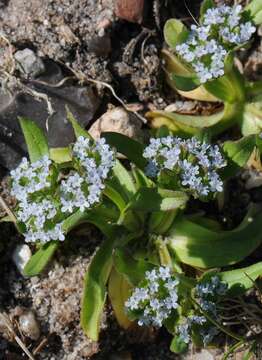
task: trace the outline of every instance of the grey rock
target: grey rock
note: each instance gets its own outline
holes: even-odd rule
[[[27,48],[22,50],[17,51],[14,55],[15,61],[16,59],[18,69],[23,73],[24,73],[29,76],[36,77],[43,73],[45,71],[45,67],[43,62],[41,58],[35,55],[35,53],[30,49]]]
[[[65,107],[68,106],[76,118],[79,122],[81,126],[86,127],[94,115],[100,102],[96,94],[92,88],[77,85],[68,82],[60,87],[54,87],[64,76],[59,66],[54,63],[49,61],[46,67],[46,73],[37,80],[28,80],[26,85],[36,91],[47,95],[54,110],[54,114],[49,116],[47,108],[47,103],[43,100],[40,101],[32,96],[23,92],[17,92],[13,95],[8,95],[1,90],[0,91],[0,164],[9,170],[15,167],[20,161],[22,156],[25,156],[27,152],[26,145],[18,121],[18,117],[25,117],[34,120],[38,126],[42,128],[47,136],[50,147],[61,147],[66,146],[74,141],[74,133],[71,125],[67,120]]]

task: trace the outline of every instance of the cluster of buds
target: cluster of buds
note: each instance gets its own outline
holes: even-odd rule
[[[216,8],[209,8],[203,16],[202,25],[192,25],[186,42],[176,46],[177,53],[188,63],[190,63],[201,83],[205,83],[207,81],[224,75],[224,63],[227,53],[237,47],[243,45],[248,41],[256,30],[251,21],[245,21],[245,15],[240,4],[232,7],[223,5]]]
[[[170,183],[191,194],[196,198],[208,196],[209,194],[223,191],[223,183],[217,171],[225,166],[226,163],[221,154],[218,146],[202,143],[194,138],[184,140],[177,137],[170,136],[155,139],[151,137],[150,144],[145,148],[143,156],[150,161],[147,166],[146,172],[148,176],[153,177],[157,176],[166,180],[170,179]]]
[[[34,242],[39,241],[43,243],[53,240],[58,240],[63,241],[65,238],[63,230],[63,219],[77,210],[83,211],[90,208],[100,201],[105,182],[114,163],[114,153],[105,142],[104,140],[99,140],[95,142],[79,136],[72,150],[76,170],[71,170],[65,179],[59,184],[54,170],[55,166],[47,156],[31,164],[24,157],[21,163],[15,170],[11,171],[11,193],[18,201],[16,212],[17,219],[22,225],[26,242]]]
[[[178,306],[178,288],[179,282],[173,274],[172,276],[170,269],[167,267],[159,267],[158,269],[154,269],[151,271],[147,271],[145,275],[145,279],[141,282],[141,286],[134,289],[132,294],[125,304],[128,314],[132,317],[138,319],[138,325],[161,327],[166,319],[171,316]]]

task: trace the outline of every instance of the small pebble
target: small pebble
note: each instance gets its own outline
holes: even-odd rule
[[[40,328],[38,323],[33,312],[30,309],[29,311],[25,311],[19,318],[19,325],[21,330],[24,334],[26,336],[32,339],[32,340],[36,340],[39,339],[40,335]]]
[[[12,255],[12,258],[19,272],[24,276],[23,273],[24,268],[27,262],[28,262],[32,255],[31,251],[28,245],[25,244],[21,245],[17,245]]]

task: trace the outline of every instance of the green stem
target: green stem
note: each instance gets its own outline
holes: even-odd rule
[[[242,340],[238,342],[231,346],[229,349],[224,355],[222,359],[223,360],[227,360],[230,354],[234,353],[233,352],[244,344],[244,341]]]

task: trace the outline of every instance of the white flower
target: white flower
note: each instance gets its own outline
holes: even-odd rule
[[[216,171],[224,167],[226,163],[217,145],[213,145],[202,143],[195,138],[184,140],[177,137],[168,136],[158,139],[150,139],[150,143],[145,149],[143,155],[148,161],[146,172],[148,176],[153,177],[160,176],[163,170],[169,170],[168,176],[172,179],[172,174],[178,183],[178,186],[182,187],[184,191],[190,191],[193,197],[206,196],[210,193],[222,192],[223,188],[223,183]]]
[[[209,8],[204,15],[202,20],[202,25],[192,25],[190,33],[185,43],[176,45],[176,50],[183,60],[190,64],[195,72],[200,82],[204,83],[208,81],[224,75],[224,63],[227,53],[232,50],[237,46],[241,45],[249,41],[252,35],[257,30],[250,20],[246,22],[242,12],[242,7],[238,5],[231,7],[224,5],[216,8]]]
[[[143,286],[135,288],[132,294],[125,304],[127,311],[130,312],[135,311],[136,317],[139,312],[138,325],[152,325],[157,327],[161,327],[163,323],[179,305],[178,304],[178,300],[177,287],[179,282],[171,273],[170,269],[166,267],[159,267],[158,269],[154,269],[146,272],[144,281],[142,282]]]
[[[49,179],[49,170],[51,163],[47,155],[43,157],[43,158],[31,164],[30,164],[26,158],[23,158],[22,161],[18,167],[10,172],[11,178],[12,180],[11,195],[16,197],[17,200],[22,201],[26,201],[29,195],[41,190],[45,189],[51,185]]]

